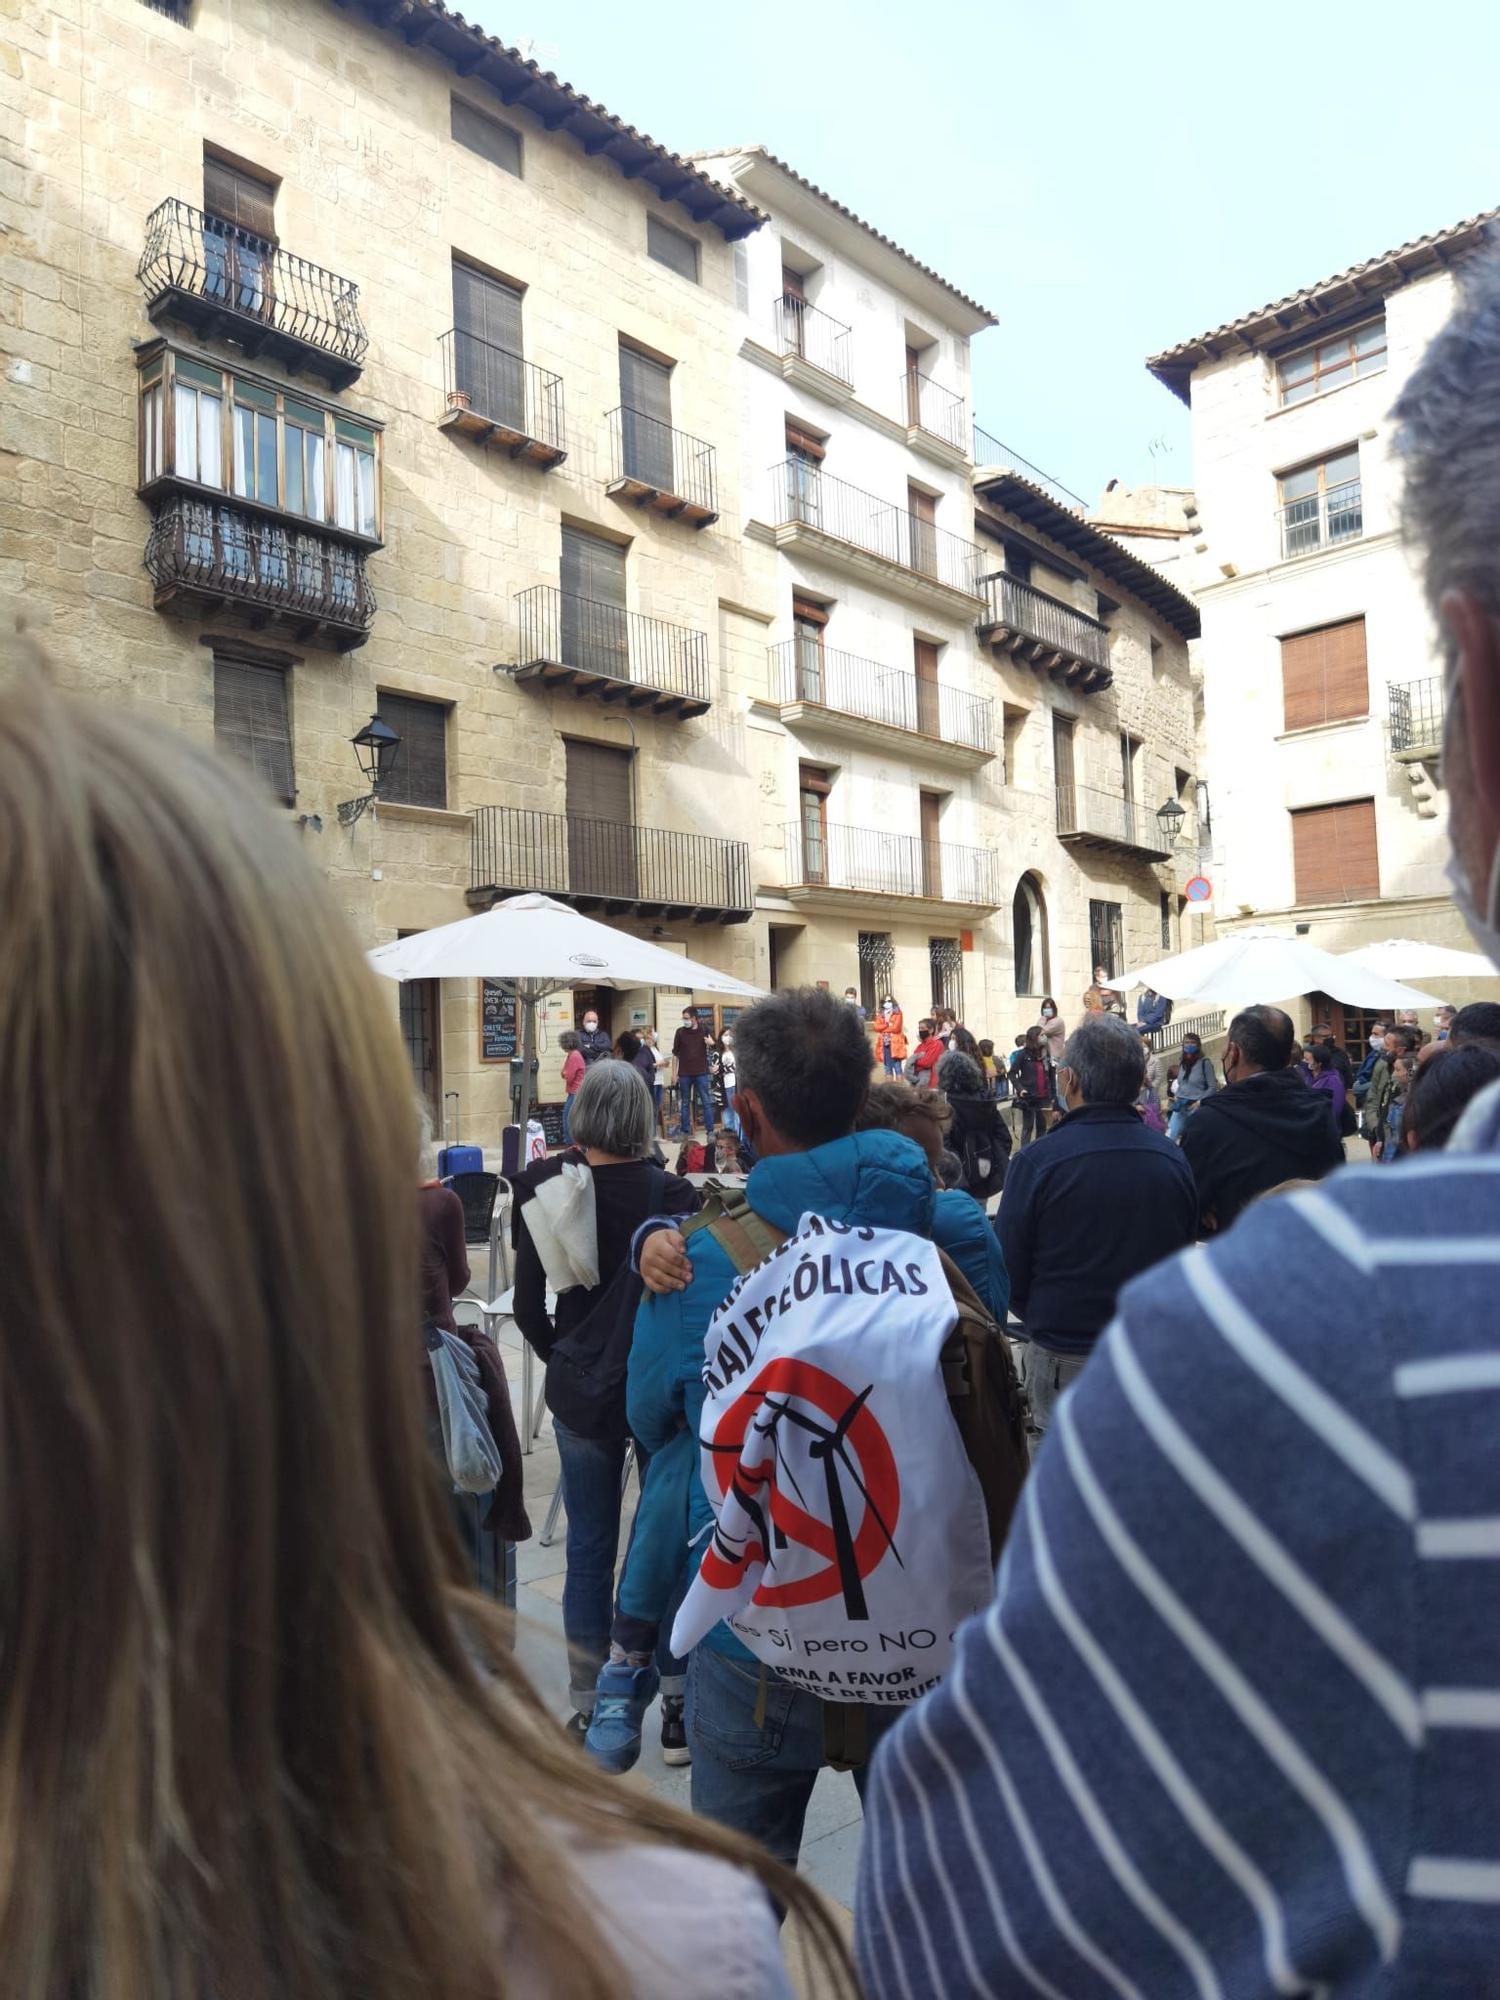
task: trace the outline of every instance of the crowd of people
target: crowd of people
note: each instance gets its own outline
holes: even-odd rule
[[[1216,1065],[1184,1035],[1175,1079],[1098,977],[1071,1032],[1049,1003],[1002,1066],[1035,1114],[1005,1174],[995,1053],[936,1008],[914,1033],[817,988],[773,993],[735,1021],[731,1098],[751,1170],[741,1189],[697,1185],[660,1159],[655,1040],[579,1024],[568,1146],[517,1188],[517,1321],[545,1359],[570,1521],[565,1628],[575,1715],[560,1727],[521,1672],[485,1557],[529,1532],[504,1366],[456,1310],[468,1271],[457,1195],[434,1180],[396,1020],[303,846],[211,751],[55,690],[25,648],[0,694],[0,1550],[1,1963],[12,1995],[325,2000],[732,1993],[788,2000],[778,1921],[793,1913],[832,1995],[1467,1996],[1493,1992],[1500,1955],[1500,1457],[1494,1446],[1500,1379],[1500,1009],[1447,1010],[1431,1040],[1398,1018],[1356,1069],[1319,1024],[1303,1049],[1277,1006],[1235,1012]],[[1453,895],[1482,950],[1500,959],[1500,265],[1480,259],[1396,407],[1410,521],[1446,646]],[[866,1808],[853,1948],[796,1871],[813,1785],[830,1762],[852,1770]],[[664,1750],[691,1765],[692,1813],[620,1784],[660,1690]],[[685,1011],[667,1079],[712,1122],[708,1029]],[[618,1578],[622,1475],[634,1458],[643,1490]],[[1351,1113],[1381,1170],[1342,1168]],[[902,1611],[969,1595],[951,1624]],[[892,1410],[878,1354],[910,1390]]]

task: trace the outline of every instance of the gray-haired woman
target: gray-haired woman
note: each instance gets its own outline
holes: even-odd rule
[[[546,1397],[553,1414],[567,1519],[566,1572],[562,1606],[574,1717],[568,1728],[581,1739],[594,1706],[599,1669],[609,1660],[625,1458],[631,1447],[623,1378],[605,1408],[582,1396],[565,1356],[552,1360],[558,1342],[607,1350],[619,1361],[627,1354],[641,1287],[629,1269],[631,1236],[648,1215],[688,1216],[700,1205],[695,1188],[651,1162],[657,1128],[652,1094],[634,1063],[606,1059],[588,1067],[571,1102],[572,1150],[532,1165],[516,1184],[514,1317],[522,1334],[547,1365]],[[552,1228],[531,1225],[532,1204],[550,1221],[567,1207],[576,1218],[578,1187],[564,1172],[582,1165],[589,1178],[596,1240],[597,1283],[578,1284],[570,1268],[554,1271],[555,1308],[547,1312],[549,1276],[539,1244],[554,1245]],[[662,1676],[664,1756],[671,1762],[687,1762],[682,1716],[683,1666],[662,1648],[657,1663]]]

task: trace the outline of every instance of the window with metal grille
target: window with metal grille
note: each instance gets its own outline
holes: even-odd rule
[[[1119,903],[1091,899],[1089,905],[1089,920],[1092,964],[1090,970],[1102,966],[1106,974],[1112,977],[1122,970],[1123,962],[1123,909]]]
[[[1364,718],[1369,714],[1366,632],[1364,617],[1280,639],[1285,731],[1291,731],[1335,721]]]
[[[1164,951],[1170,952],[1172,945],[1172,924],[1173,898],[1168,891],[1160,891],[1159,898],[1161,944]]]
[[[929,959],[933,1007],[948,1007],[961,1021],[963,1017],[963,972],[961,944],[958,938],[929,938]]]
[[[894,951],[891,933],[862,933],[858,934],[858,947],[860,1002],[871,1019],[880,1008],[893,980],[894,966]]]
[[[522,177],[522,140],[518,132],[455,95],[451,97],[450,130],[454,141],[517,178]]]
[[[700,279],[700,247],[695,239],[670,226],[654,215],[648,214],[646,240],[648,256],[691,282],[697,283]]]
[[[283,668],[214,653],[214,725],[216,745],[248,766],[266,783],[276,797],[289,804],[295,797],[287,676]]]
[[[449,709],[446,704],[383,692],[378,697],[379,715],[401,740],[390,772],[380,787],[381,802],[440,809],[447,808],[446,740]]]

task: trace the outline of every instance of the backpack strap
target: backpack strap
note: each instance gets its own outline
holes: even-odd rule
[[[699,1229],[706,1229],[729,1258],[737,1273],[742,1275],[755,1269],[787,1239],[788,1232],[779,1229],[752,1209],[741,1190],[714,1182],[705,1187],[706,1200],[700,1211],[680,1226],[684,1237]]]

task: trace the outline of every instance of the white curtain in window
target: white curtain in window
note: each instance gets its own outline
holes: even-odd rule
[[[305,511],[309,518],[321,521],[326,519],[324,441],[323,436],[307,432],[305,466]]]
[[[250,494],[254,460],[254,411],[237,404],[233,414],[233,488],[236,493],[246,495]]]
[[[358,476],[359,504],[358,523],[361,532],[372,537],[376,534],[375,481],[375,462],[373,453],[361,450],[356,453]]]
[[[203,484],[216,488],[222,488],[222,403],[218,396],[200,393],[195,397],[198,405],[198,478]]]
[[[178,382],[175,389],[174,405],[175,417],[175,469],[178,476],[195,480],[199,479],[198,416],[198,393]]]
[[[335,451],[335,524],[349,530],[357,530],[356,503],[357,474],[356,469],[356,452],[350,444],[338,442]]]
[[[143,396],[144,480],[149,482],[159,476],[162,470],[163,418],[162,400],[164,391],[159,383],[146,389]]]

